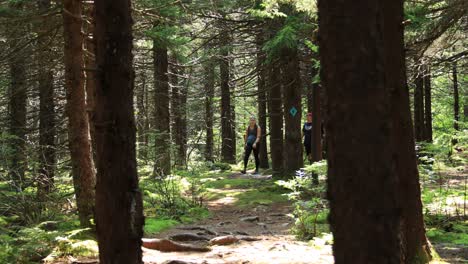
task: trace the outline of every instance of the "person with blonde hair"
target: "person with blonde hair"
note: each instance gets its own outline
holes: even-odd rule
[[[241,172],[245,175],[248,163],[248,162],[251,152],[253,151],[255,159],[255,163],[256,167],[254,175],[259,173],[259,162],[260,164],[259,155],[259,149],[261,134],[261,128],[256,123],[256,117],[252,116],[249,121],[249,125],[246,130],[246,133],[244,137],[245,148],[244,163],[244,168]]]

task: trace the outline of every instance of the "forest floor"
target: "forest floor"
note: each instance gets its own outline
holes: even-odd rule
[[[174,241],[177,245],[190,246],[207,252],[181,251],[168,250],[165,252],[143,247],[143,263],[152,264],[258,264],[263,263],[276,264],[289,263],[330,264],[334,263],[331,246],[332,238],[326,223],[326,214],[320,221],[321,226],[316,233],[321,235],[307,242],[298,240],[294,235],[295,219],[292,215],[295,209],[293,204],[286,195],[289,191],[278,185],[266,171],[261,175],[242,174],[225,171],[212,171],[202,176],[202,184],[206,189],[204,205],[209,209],[205,216],[188,221],[180,221],[148,218],[145,227],[145,239],[155,239],[160,242]],[[468,222],[466,200],[466,188],[468,169],[464,161],[452,167],[437,167],[429,172],[421,169],[422,196],[427,235],[436,252],[436,260],[431,263],[468,264]],[[82,259],[68,258],[53,263],[96,263],[96,257]],[[228,244],[219,245],[220,240]],[[321,185],[326,183],[322,178]]]
[[[264,185],[261,181],[270,181],[271,175],[264,175],[254,176],[234,173],[228,177],[232,185],[213,184],[224,189],[216,189],[220,197],[211,201],[207,205],[211,213],[211,217],[192,224],[188,226],[178,226],[158,234],[157,239],[170,238],[182,234],[194,234],[210,239],[222,236],[235,236],[255,241],[241,241],[228,245],[210,245],[210,251],[202,253],[190,252],[170,252],[166,253],[144,248],[144,263],[204,263],[208,264],[245,263],[325,263],[333,263],[333,258],[331,254],[331,247],[326,238],[315,240],[315,244],[298,241],[290,234],[289,229],[294,225],[294,220],[290,215],[293,209],[288,201],[273,196],[277,194],[267,192],[265,197],[259,197],[255,195],[256,184],[252,184],[253,180],[259,181],[259,185]],[[200,247],[208,247],[209,241],[202,241],[190,242],[190,244]]]

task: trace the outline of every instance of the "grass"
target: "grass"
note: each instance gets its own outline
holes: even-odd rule
[[[269,205],[275,203],[283,203],[288,202],[288,198],[281,193],[269,191],[265,191],[257,189],[252,189],[254,190],[249,190],[242,192],[235,196],[238,199],[236,203],[237,206],[244,207],[255,205]]]
[[[146,218],[145,222],[144,231],[145,235],[154,235],[163,231],[171,228],[181,223],[177,222],[179,221],[169,219],[168,219]]]
[[[433,242],[440,243],[448,243],[458,245],[468,246],[468,221],[460,221],[456,222],[452,221],[443,225],[435,226],[428,228],[427,233],[428,238]]]

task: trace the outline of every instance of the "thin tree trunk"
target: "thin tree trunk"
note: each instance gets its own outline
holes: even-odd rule
[[[147,160],[148,157],[147,152],[148,151],[147,147],[146,135],[148,132],[146,129],[147,120],[146,119],[147,115],[146,112],[145,97],[147,93],[146,80],[146,73],[144,70],[141,75],[141,84],[136,87],[136,92],[137,114],[137,119],[136,124],[137,122],[138,145],[138,149],[139,157],[144,160]]]
[[[94,165],[96,161],[96,157],[95,128],[95,123],[94,119],[95,113],[95,85],[96,80],[95,73],[96,65],[94,51],[95,47],[94,38],[94,3],[89,3],[89,6],[85,6],[85,9],[84,9],[87,21],[85,24],[84,30],[86,38],[84,43],[85,51],[84,57],[85,73],[86,106],[86,109],[88,114],[89,130],[91,142],[93,159]]]
[[[420,67],[417,67],[415,79],[414,98],[414,118],[415,136],[416,142],[420,142],[424,140],[424,133],[425,129],[424,120],[424,82],[423,73],[420,69]]]
[[[98,177],[96,188],[96,221],[100,263],[105,264],[142,264],[142,251],[141,247],[144,221],[141,191],[139,190],[136,159],[136,133],[133,102],[134,76],[132,49],[133,43],[131,9],[131,4],[129,0],[101,0],[96,2],[96,25],[95,29],[96,43],[96,62],[99,70],[96,75],[96,130]]]
[[[311,154],[312,162],[316,162],[322,160],[322,125],[321,102],[321,89],[320,85],[315,83],[312,89],[312,118],[313,122],[312,131],[312,138],[311,145],[312,149]],[[318,175],[314,173],[313,176],[314,183],[318,183]]]
[[[424,92],[425,104],[424,102],[425,108],[425,141],[429,142],[433,142],[432,121],[432,106],[431,85],[431,70],[428,64],[425,66],[424,85]]]
[[[266,75],[266,67],[265,63],[266,55],[263,49],[264,41],[265,43],[263,28],[262,32],[258,33],[256,38],[257,46],[257,71],[258,107],[258,113],[259,125],[261,128],[262,133],[260,141],[259,157],[260,161],[260,168],[268,169],[269,167],[266,132],[267,132],[267,98]]]
[[[460,114],[459,113],[460,106],[459,103],[459,94],[458,81],[457,64],[455,61],[452,66],[453,87],[453,93],[454,103],[453,107],[454,111],[454,119],[453,128],[457,131],[459,131]],[[454,139],[453,141],[455,145],[456,144],[458,143],[458,139]]]
[[[235,138],[232,108],[231,100],[230,79],[230,57],[228,46],[230,45],[229,40],[229,34],[224,29],[220,36],[220,54],[221,56],[219,61],[220,67],[221,91],[221,131],[222,141],[221,154],[223,162],[232,163],[236,163],[235,157],[236,147],[235,142]]]
[[[63,7],[64,44],[65,62],[65,82],[67,94],[67,103],[66,110],[68,118],[68,127],[69,147],[71,158],[73,179],[80,222],[82,226],[91,226],[91,219],[93,218],[94,200],[95,175],[90,138],[89,137],[89,123],[86,108],[84,78],[84,71],[83,37],[81,33],[82,25],[82,20],[77,18],[82,16],[82,5],[81,1],[73,0],[65,0]]]
[[[285,172],[289,174],[294,174],[296,170],[300,169],[303,165],[302,151],[301,126],[302,115],[301,94],[301,88],[299,64],[297,49],[288,49],[283,51],[284,53],[281,59],[282,70],[283,94],[285,128],[285,143],[284,148]]]
[[[186,136],[184,132],[186,125],[186,94],[184,85],[180,85],[179,78],[178,78],[180,74],[176,59],[174,57],[173,61],[173,65],[171,71],[171,86],[172,90],[171,97],[171,104],[172,116],[173,120],[172,133],[176,148],[174,160],[175,160],[175,165],[184,168],[186,165],[186,145],[185,138]]]
[[[430,257],[427,251],[427,242],[425,238],[413,136],[405,74],[403,32],[403,1],[364,1],[344,3],[334,0],[319,0],[320,51],[322,71],[322,82],[326,91],[328,152],[328,197],[330,201],[330,223],[334,238],[333,250],[336,264],[349,263],[350,258],[355,263],[413,263],[418,256],[424,264]],[[365,7],[367,15],[362,17],[362,11]],[[359,71],[348,71],[352,68],[359,68]],[[355,47],[362,47],[358,51]]]
[[[205,62],[204,69],[204,74],[206,79],[204,87],[205,91],[205,116],[206,136],[205,159],[207,161],[214,161],[214,145],[213,122],[213,102],[215,90],[215,74],[214,69],[215,71],[214,65],[210,57],[206,63]]]
[[[39,99],[40,103],[39,118],[39,134],[40,156],[39,161],[40,165],[39,170],[39,178],[37,182],[38,190],[38,200],[44,201],[46,195],[52,191],[54,181],[55,163],[55,134],[56,132],[55,125],[54,80],[51,60],[53,56],[51,48],[51,38],[47,35],[48,26],[50,26],[49,18],[43,18],[38,28],[38,64],[39,86]],[[49,10],[51,5],[50,0],[38,0],[38,8],[40,13],[45,13]]]
[[[169,105],[170,101],[169,94],[168,60],[168,53],[167,48],[157,46],[156,42],[153,43],[154,67],[155,95],[154,99],[155,101],[155,133],[156,131],[155,145],[156,157],[154,170],[156,174],[161,173],[166,175],[171,173],[171,168],[170,129],[170,120]]]
[[[279,173],[283,171],[283,111],[281,91],[280,70],[279,66],[276,61],[268,63],[268,78],[267,82],[269,90],[269,96],[268,100],[269,106],[270,134],[270,148],[271,152],[272,168],[275,173]]]
[[[9,132],[12,137],[10,143],[11,153],[9,175],[12,181],[14,189],[18,192],[22,191],[24,187],[26,168],[27,170],[26,139],[27,96],[26,69],[26,58],[24,52],[20,52],[11,56],[9,60],[9,68],[11,81],[9,89]],[[12,50],[17,49],[18,40],[22,37],[25,32],[24,27],[9,24],[8,32],[8,44]],[[23,8],[22,4],[11,4],[11,7],[20,10]]]

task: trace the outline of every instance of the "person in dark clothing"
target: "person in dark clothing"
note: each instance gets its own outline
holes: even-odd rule
[[[256,169],[254,174],[258,174],[259,170],[259,143],[261,136],[261,127],[256,124],[256,120],[255,117],[251,117],[250,120],[249,125],[246,131],[246,134],[244,138],[245,142],[244,170],[240,171],[244,174],[246,173],[247,166],[250,155],[253,150],[253,154],[254,153]]]
[[[304,141],[304,145],[308,160],[311,161],[312,159],[311,153],[312,149],[312,113],[308,113],[307,116],[307,121],[304,125],[302,130],[303,134]]]

